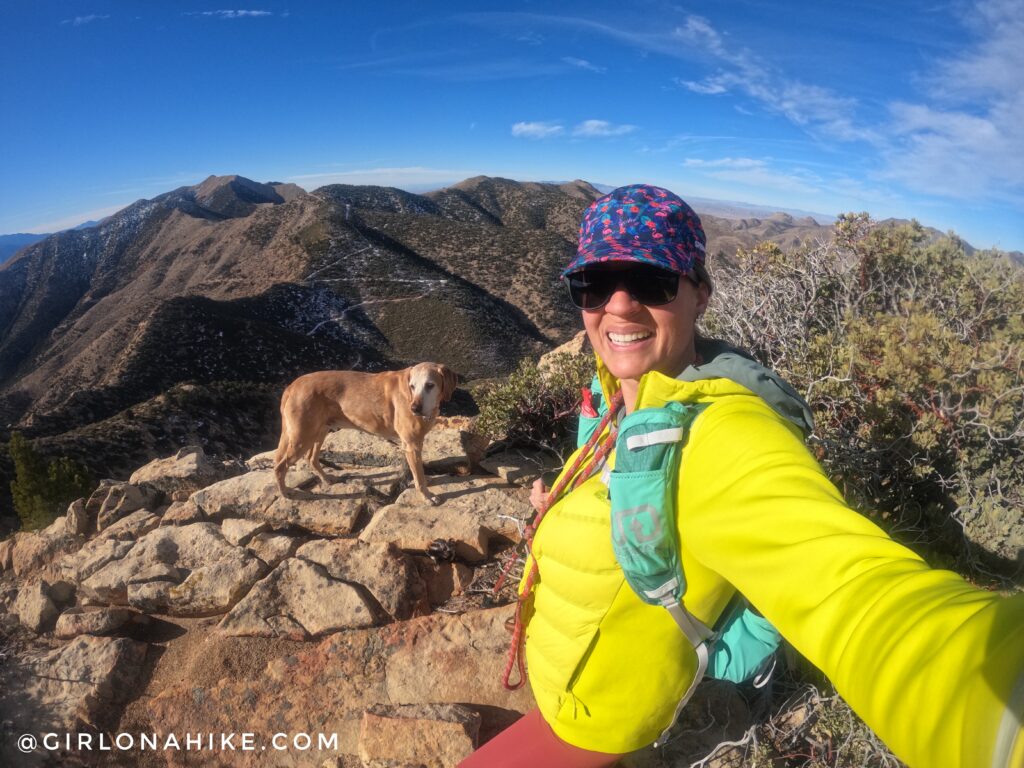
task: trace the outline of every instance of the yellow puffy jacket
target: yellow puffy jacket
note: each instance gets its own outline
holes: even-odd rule
[[[746,387],[724,378],[684,383],[652,371],[641,379],[635,408],[656,407],[670,401],[708,403],[693,425],[681,458],[677,511],[688,610],[711,626],[738,589],[797,650],[828,676],[842,696],[899,757],[914,768],[1024,766],[1021,713],[1024,708],[1024,593],[1008,598],[973,587],[953,572],[933,569],[847,505],[807,449],[798,430]],[[612,551],[607,488],[596,475],[550,508],[531,547],[540,573],[526,613],[526,655],[530,685],[544,718],[562,740],[584,749],[623,754],[652,743],[669,723],[696,670],[696,653],[666,610],[642,603],[626,582]],[[607,398],[619,386],[598,359],[599,374]]]

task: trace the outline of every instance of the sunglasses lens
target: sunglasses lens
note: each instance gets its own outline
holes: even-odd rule
[[[674,300],[678,291],[679,274],[648,265],[637,265],[625,270],[586,269],[568,275],[567,280],[571,302],[578,308],[584,310],[598,309],[606,304],[619,285],[623,285],[634,300],[646,306],[656,306],[665,304]]]
[[[584,310],[598,309],[608,301],[615,288],[616,280],[609,272],[598,270],[584,270],[567,275],[570,298],[573,304],[578,308]]]
[[[679,275],[665,270],[647,266],[641,266],[626,272],[625,284],[631,296],[638,302],[647,306],[656,306],[665,304],[674,300],[678,289]]]

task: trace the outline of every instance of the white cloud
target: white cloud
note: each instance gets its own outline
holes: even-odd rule
[[[925,79],[931,98],[929,103],[896,102],[889,105],[892,141],[885,154],[888,165],[884,175],[914,190],[957,199],[1002,199],[1024,208],[1024,90],[1020,85],[1020,74],[1024,69],[1024,0],[981,0],[967,19],[975,40],[965,43],[955,57],[937,62],[934,73]]]
[[[211,17],[217,17],[225,19],[230,19],[252,17],[265,17],[274,15],[271,11],[257,10],[211,10],[213,11],[190,12],[184,15],[191,15]]]
[[[725,93],[728,89],[721,83],[710,81],[704,83],[700,83],[686,80],[676,79],[677,84],[699,94],[710,95]]]
[[[637,126],[628,124],[616,125],[604,120],[590,119],[582,122],[573,129],[573,136],[582,137],[608,137],[625,135],[636,130]]]
[[[71,19],[66,19],[61,21],[61,24],[71,24],[75,26],[79,26],[93,22],[98,20],[109,19],[110,15],[91,14],[84,16],[77,16]]]
[[[49,233],[56,232],[74,227],[87,221],[98,221],[111,215],[125,208],[129,203],[123,203],[118,205],[110,206],[64,216],[29,227],[24,231],[32,233]]]
[[[598,74],[602,74],[606,72],[607,68],[602,66],[596,65],[584,59],[566,56],[562,58],[562,61],[571,66]]]
[[[518,122],[513,125],[511,131],[513,136],[522,138],[541,139],[561,134],[565,130],[562,126],[556,123],[550,122],[535,121],[531,122]]]
[[[713,160],[707,160],[691,158],[685,159],[683,164],[687,167],[704,168],[721,168],[746,169],[765,166],[765,161],[748,158],[733,158],[727,157]]]

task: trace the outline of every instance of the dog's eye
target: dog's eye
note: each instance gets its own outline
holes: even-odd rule
[[[432,389],[435,385],[431,382],[429,382],[425,385],[425,389],[428,390]]]

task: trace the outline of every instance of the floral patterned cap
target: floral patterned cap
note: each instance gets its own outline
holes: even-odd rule
[[[681,274],[690,274],[695,268],[704,266],[706,239],[699,217],[683,200],[670,191],[650,185],[632,185],[619,188],[593,202],[584,213],[580,227],[578,251],[575,257],[562,272],[562,277],[584,268],[608,262],[623,261],[648,264]]]

